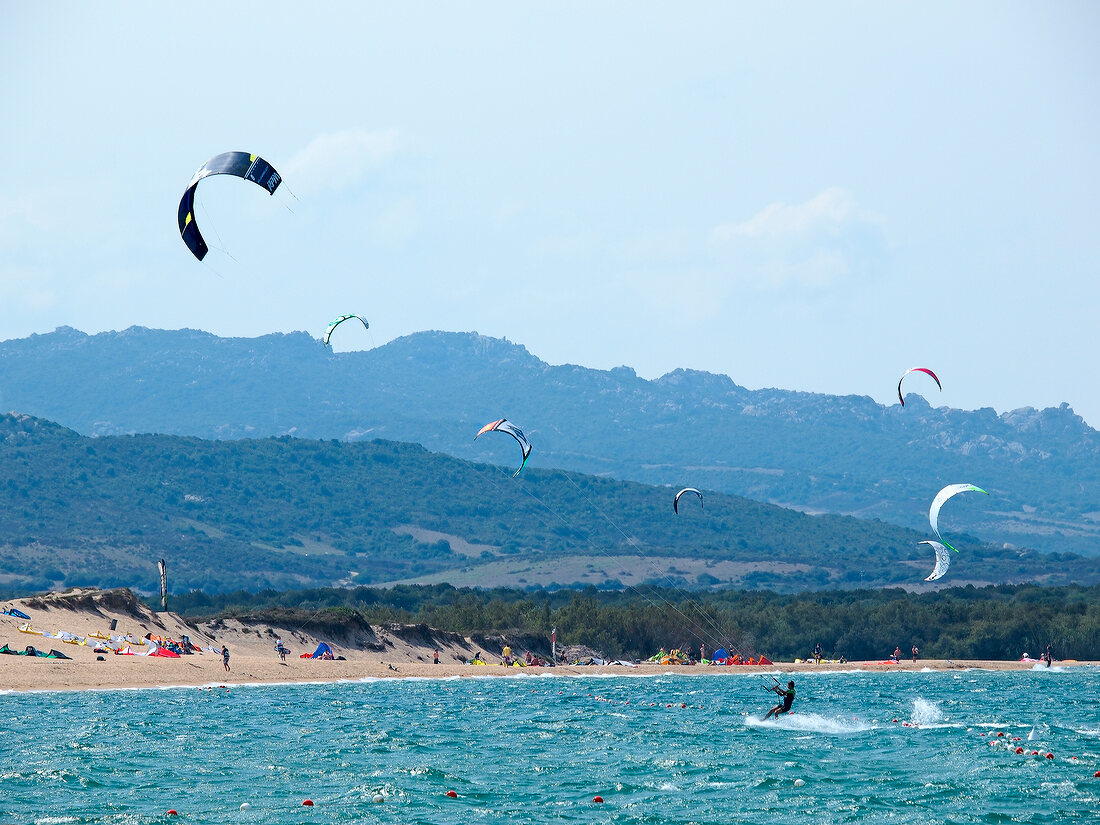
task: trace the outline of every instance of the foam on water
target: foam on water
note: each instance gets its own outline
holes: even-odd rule
[[[926,727],[941,723],[944,717],[938,702],[931,702],[921,698],[913,699],[913,707],[910,720],[911,724]]]
[[[873,729],[873,725],[856,717],[846,718],[831,718],[815,713],[792,712],[782,715],[775,719],[764,720],[750,716],[745,717],[744,722],[745,727],[829,734],[849,734]]]

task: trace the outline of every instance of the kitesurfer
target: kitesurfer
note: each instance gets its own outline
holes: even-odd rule
[[[776,718],[781,714],[785,714],[790,712],[795,696],[795,684],[793,680],[788,682],[786,690],[779,684],[772,685],[770,689],[783,699],[781,702],[767,713],[764,718],[766,720],[774,716]]]
[[[279,653],[281,661],[285,663],[287,653],[290,651],[285,647],[281,638],[277,638],[274,648],[277,653]]]

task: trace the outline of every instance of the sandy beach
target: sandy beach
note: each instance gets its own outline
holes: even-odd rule
[[[870,661],[806,663],[777,662],[763,666],[673,666],[644,663],[632,668],[622,665],[521,668],[502,666],[499,653],[477,645],[474,640],[420,626],[389,625],[372,627],[371,636],[349,639],[320,638],[303,629],[229,620],[190,624],[172,612],[154,612],[140,602],[129,603],[91,590],[68,594],[5,602],[30,616],[30,620],[0,614],[0,644],[19,651],[30,645],[42,651],[59,650],[71,659],[0,655],[0,690],[73,690],[359,680],[366,678],[475,677],[550,674],[561,676],[603,674],[628,675],[659,674],[700,675],[851,670],[945,670],[975,668],[994,670],[1032,670],[1037,663],[1017,661],[904,659],[898,664]],[[185,635],[204,652],[173,658],[95,652],[96,637],[129,633],[136,639],[150,634],[179,640]],[[321,641],[330,643],[337,660],[301,659],[301,654],[314,652]],[[68,633],[88,639],[83,646],[19,629]],[[220,655],[207,649],[224,645],[230,649],[230,672],[226,672]],[[1056,667],[1095,666],[1098,662],[1054,661]],[[284,662],[274,650],[277,638],[291,651]],[[465,664],[479,651],[488,664],[482,666]],[[440,664],[433,664],[434,649],[440,649]]]

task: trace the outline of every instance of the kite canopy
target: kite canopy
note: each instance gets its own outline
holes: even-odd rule
[[[942,386],[937,376],[929,369],[921,367],[913,367],[906,371],[899,380],[898,387],[898,395],[901,405],[904,406],[905,402],[902,393],[902,383],[907,375],[915,371],[924,373],[928,375],[934,380],[942,392]]]
[[[330,323],[323,337],[322,341],[323,345],[330,346],[330,339],[333,332],[340,324],[351,319],[359,320],[363,325],[365,329],[369,329],[369,325],[367,321],[358,315],[350,314],[346,315],[341,315]]]
[[[930,582],[938,580],[946,573],[950,565],[951,557],[947,547],[936,541],[927,540],[919,542],[919,544],[926,544],[932,547],[935,551],[936,559],[934,569],[930,575],[923,580]]]
[[[243,152],[226,152],[215,156],[200,167],[191,180],[180,201],[178,212],[178,223],[182,239],[198,260],[202,261],[208,251],[208,247],[197,227],[194,214],[194,202],[196,187],[203,178],[213,175],[224,174],[250,180],[273,194],[281,182],[281,177],[267,161],[254,154]]]
[[[685,488],[679,491],[674,498],[674,512],[678,514],[678,503],[680,499],[684,494],[689,492],[694,493],[699,497],[701,509],[702,507],[703,495],[697,488]]]
[[[523,432],[505,419],[500,419],[483,426],[475,436],[475,440],[483,434],[490,431],[496,431],[506,433],[514,438],[520,445],[522,450],[523,460],[520,466],[513,475],[513,478],[518,476],[524,467],[531,452],[532,447]]]
[[[938,529],[938,518],[940,510],[945,502],[953,496],[963,492],[973,491],[989,495],[986,491],[974,485],[967,483],[950,484],[939,491],[932,502],[929,513],[930,524],[937,537],[950,549],[958,552],[957,548],[944,540]]]

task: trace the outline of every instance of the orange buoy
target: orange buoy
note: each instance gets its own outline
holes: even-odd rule
[[[1094,773],[1094,778],[1100,778],[1100,770],[1099,770]]]
[[[1015,753],[1020,754],[1024,753],[1023,752],[1023,748],[1018,746],[1015,750]]]
[[[998,738],[1002,738],[1004,735],[1004,733],[1002,732],[997,732],[997,736]]]
[[[450,790],[446,792],[446,796],[449,798],[457,798],[457,794],[454,790]]]
[[[172,816],[178,816],[177,810],[173,809],[168,809],[167,811],[167,815]]]
[[[682,709],[687,708],[686,703],[682,703],[681,706]]]
[[[593,803],[600,804],[604,803],[604,799],[600,796],[598,795],[593,797]]]
[[[1053,753],[1050,752],[1046,753],[1045,758],[1052,760],[1054,759],[1054,757]]]
[[[307,798],[302,802],[302,806],[305,806],[312,807],[314,804],[312,800]]]

